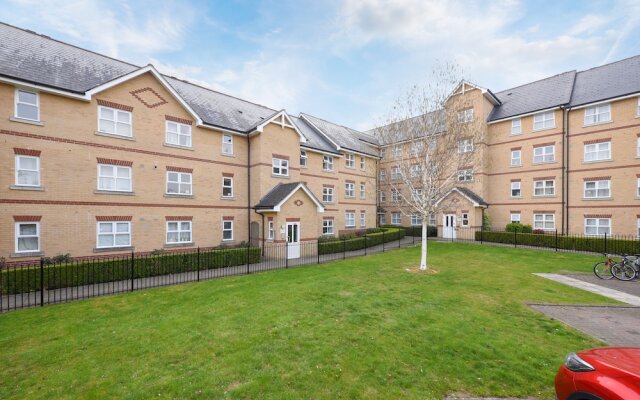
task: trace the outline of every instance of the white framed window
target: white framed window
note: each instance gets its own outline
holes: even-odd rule
[[[412,164],[410,168],[410,177],[415,178],[420,176],[422,172],[422,169],[420,164]]]
[[[326,203],[332,203],[334,200],[334,188],[325,186],[324,188],[323,186],[323,202]]]
[[[127,137],[132,137],[132,113],[127,111],[120,110],[103,106],[98,106],[98,132]]]
[[[637,181],[637,187],[636,196],[640,197],[640,178],[638,178]]]
[[[548,112],[538,113],[533,116],[533,130],[535,131],[547,129],[555,128],[555,114],[552,110]]]
[[[176,195],[192,195],[192,174],[183,172],[167,171],[167,180],[166,193]]]
[[[122,166],[103,164],[98,164],[98,190],[124,192],[132,192],[132,168],[127,166]]]
[[[289,160],[285,159],[277,158],[272,158],[272,174],[276,176],[289,176]]]
[[[16,88],[15,97],[15,117],[21,119],[33,121],[40,121],[39,93],[17,89]]]
[[[411,152],[412,156],[416,157],[422,153],[424,147],[424,143],[421,141],[413,141],[411,144]]]
[[[412,216],[411,214],[411,225],[414,226],[418,226],[422,225],[422,219],[420,215],[413,214]]]
[[[360,227],[366,227],[366,213],[364,212],[360,212]]]
[[[386,215],[384,214],[379,214],[379,225],[385,225],[386,223]]]
[[[639,157],[640,159],[640,137],[638,137],[637,140],[636,153],[636,157]]]
[[[40,252],[40,226],[39,222],[17,222],[15,225],[15,252],[17,253]]]
[[[222,223],[222,240],[225,241],[232,241],[233,239],[233,220],[223,220]]]
[[[400,167],[396,166],[394,166],[391,171],[391,179],[393,180],[397,180],[401,178],[401,174]]]
[[[400,195],[400,191],[397,189],[391,189],[391,199],[393,202],[397,202],[400,201],[401,196]]]
[[[521,120],[520,118],[516,118],[518,119],[513,119],[511,122],[511,134],[514,135],[518,135],[522,133]]]
[[[392,147],[392,157],[397,158],[401,156],[402,152],[402,146],[400,145],[396,145]]]
[[[272,221],[268,221],[268,240],[274,240],[275,234],[274,226],[274,222]]]
[[[638,102],[636,111],[636,115],[639,116],[640,116],[640,97],[638,97]]]
[[[599,180],[595,181],[584,181],[584,198],[589,199],[607,198],[611,197],[610,180]]]
[[[511,166],[520,166],[522,165],[521,150],[511,150]]]
[[[324,155],[323,158],[323,170],[326,171],[333,171],[333,157],[331,156]]]
[[[640,238],[640,218],[638,218],[637,221],[637,237]]]
[[[542,163],[547,163],[555,161],[555,145],[547,145],[549,146],[534,147],[533,155],[533,164]]]
[[[334,223],[333,219],[324,219],[322,225],[322,234],[327,236],[335,234],[334,233]]]
[[[519,181],[515,181],[511,182],[511,197],[520,197],[522,196],[521,187],[521,182]]]
[[[466,169],[458,171],[458,181],[461,182],[469,182],[473,181],[473,170],[471,169]]]
[[[171,121],[166,121],[166,143],[172,145],[186,147],[192,147],[192,143],[191,126],[187,124],[184,124]]]
[[[228,198],[232,198],[234,196],[233,189],[233,177],[223,177],[222,180],[222,197]]]
[[[607,142],[584,144],[584,159],[586,162],[611,160],[611,142],[607,141]]]
[[[308,156],[306,151],[302,150],[300,153],[300,166],[303,167],[307,167],[308,160]]]
[[[474,147],[472,139],[465,139],[458,142],[458,153],[463,153],[472,152]]]
[[[352,169],[355,168],[355,156],[352,154],[346,153],[345,156],[345,167],[348,168]]]
[[[360,186],[360,199],[365,199],[366,197],[366,185],[363,183],[361,183]]]
[[[366,169],[366,161],[365,157],[361,156],[360,157],[360,170],[365,171]]]
[[[584,224],[585,226],[585,235],[593,236],[600,235],[611,235],[611,218],[585,218]]]
[[[469,214],[467,213],[462,213],[461,220],[461,225],[464,227],[468,227],[470,222],[469,218]]]
[[[346,183],[345,184],[345,197],[349,197],[351,198],[355,197],[355,184],[353,183],[348,183],[350,182]]]
[[[19,186],[40,187],[40,157],[21,155],[15,155],[15,185]]]
[[[191,243],[192,241],[192,221],[167,221],[166,226],[166,244]]]
[[[222,153],[226,155],[232,155],[234,154],[233,141],[233,137],[234,136],[226,134],[222,136]]]
[[[421,200],[423,195],[423,191],[422,189],[418,189],[414,188],[412,189],[411,190],[411,195],[412,201],[417,202],[421,202]]]
[[[601,104],[590,107],[585,108],[584,117],[584,125],[588,125],[602,123],[611,121],[611,106],[608,102],[607,104]]]
[[[513,223],[521,223],[521,214],[519,213],[511,213],[510,216],[510,222]]]
[[[401,223],[401,214],[398,212],[395,212],[391,213],[392,218],[391,219],[391,223],[394,225],[400,225]]]
[[[348,227],[355,227],[355,213],[353,212],[346,212],[345,215],[345,226]]]
[[[534,182],[534,196],[551,196],[555,195],[555,180],[538,180]]]
[[[131,222],[125,221],[119,221],[115,222],[97,222],[97,248],[131,247]]]
[[[380,191],[379,194],[380,198],[380,202],[382,203],[386,202],[386,192],[384,191]]]
[[[435,226],[436,226],[436,215],[434,214],[430,214],[429,217],[428,225]]]
[[[379,173],[379,179],[382,183],[383,182],[386,180],[386,170],[382,169],[381,169]]]
[[[555,214],[534,214],[534,229],[553,230],[555,229]]]
[[[457,117],[458,115],[458,122],[461,123],[465,123],[472,122],[474,117],[474,113],[473,108],[468,108],[470,109],[463,110],[458,112]]]

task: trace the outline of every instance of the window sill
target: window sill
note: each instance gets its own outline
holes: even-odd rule
[[[328,201],[326,202],[324,201],[321,203],[331,205],[332,205],[336,203],[333,201]]]
[[[585,124],[581,127],[586,128],[587,128],[595,126],[604,125],[613,123],[613,120],[609,120],[609,121],[598,122],[590,124]]]
[[[135,192],[119,191],[98,190],[97,190],[93,192],[95,193],[94,194],[116,195],[133,196],[135,195]]]
[[[290,176],[286,175],[281,175],[271,174],[271,177],[275,178],[284,179],[291,179]]]
[[[165,147],[179,149],[191,151],[196,151],[190,146],[184,146],[167,143],[163,143],[164,148]]]
[[[510,199],[515,200],[521,200],[524,198],[521,196],[510,196]]]
[[[557,198],[557,195],[533,195],[534,200],[536,198]]]
[[[521,168],[524,166],[521,164],[517,165],[510,165],[510,168]]]
[[[41,121],[30,120],[16,117],[10,117],[9,120],[13,122],[21,123],[38,126],[44,127],[44,123]]]
[[[220,155],[226,157],[235,158],[235,155],[232,153],[225,153],[221,152]]]
[[[132,136],[125,136],[114,134],[104,132],[96,131],[95,130],[95,135],[100,136],[118,139],[131,141],[135,141],[135,139],[132,134]]]
[[[585,201],[612,201],[613,199],[613,197],[601,198],[587,198],[583,197],[582,200]]]
[[[17,258],[36,257],[43,256],[44,253],[41,251],[35,251],[31,252],[10,253],[10,258]]]
[[[588,160],[583,160],[583,164],[587,164],[602,163],[611,162],[614,160],[612,159],[605,159],[603,160],[594,160],[586,161]]]
[[[532,165],[543,165],[554,164],[558,162],[557,160],[553,160],[553,161],[533,162],[532,161]]]
[[[335,170],[329,170],[323,169],[322,172],[327,173],[335,173]]]
[[[99,253],[117,251],[123,251],[125,250],[130,251],[134,251],[135,248],[132,246],[120,246],[118,247],[98,248],[94,248],[93,251],[95,253]]]
[[[230,244],[234,244],[234,239],[222,239],[221,242],[226,245]]]
[[[184,242],[180,243],[165,243],[163,247],[164,248],[172,248],[187,247],[191,247],[195,246],[195,243],[193,242]]]
[[[555,125],[552,127],[537,129],[532,129],[532,132],[538,132],[545,131],[549,130],[556,129],[556,126]]]
[[[510,136],[522,136],[522,132],[520,133],[510,133],[509,137]]]
[[[187,195],[175,194],[171,194],[165,193],[164,196],[166,198],[188,198],[192,199],[195,197],[192,195]]]
[[[232,196],[233,197],[225,197],[223,196],[219,199],[227,201],[235,201],[236,199],[236,198]]]
[[[45,188],[42,186],[30,186],[14,185],[10,185],[9,189],[10,188],[12,190],[16,190],[35,191],[45,191]]]

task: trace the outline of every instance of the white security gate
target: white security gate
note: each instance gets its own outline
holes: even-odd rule
[[[456,238],[456,232],[455,228],[456,222],[456,214],[443,214],[443,238],[454,239]]]

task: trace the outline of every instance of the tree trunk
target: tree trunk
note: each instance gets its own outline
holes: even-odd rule
[[[422,228],[421,255],[420,270],[425,271],[427,270],[427,232],[428,224],[427,226],[428,217],[423,216],[422,223]]]

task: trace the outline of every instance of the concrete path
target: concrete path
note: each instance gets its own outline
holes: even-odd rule
[[[608,280],[604,280],[597,277],[592,273],[563,273],[563,275],[571,278],[616,290],[640,297],[640,280],[636,279],[631,281],[623,281],[613,278]]]
[[[563,275],[543,273],[535,273],[535,275],[574,287],[604,296],[630,305],[640,307],[640,296],[635,295],[603,286],[603,283],[596,284],[582,280]],[[637,282],[626,282],[630,285],[637,285]]]

